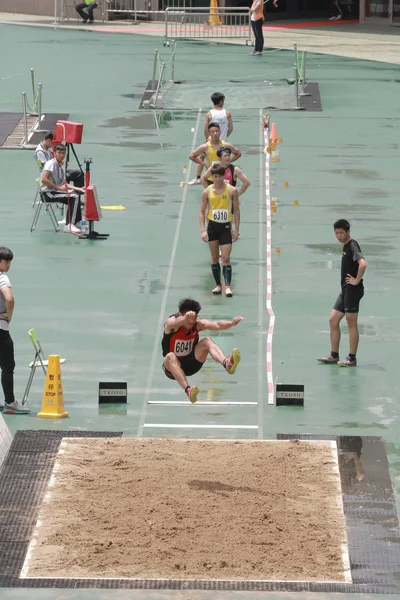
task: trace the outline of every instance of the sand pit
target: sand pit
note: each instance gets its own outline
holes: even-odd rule
[[[221,579],[345,581],[342,553],[346,538],[335,449],[329,441],[232,441],[119,438],[63,439],[46,499],[43,503],[33,542],[28,553],[23,572],[26,577]]]

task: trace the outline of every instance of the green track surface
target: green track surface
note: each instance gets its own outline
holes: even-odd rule
[[[279,112],[272,114],[284,143],[280,146],[281,162],[271,169],[271,196],[277,199],[277,213],[273,217],[273,307],[276,317],[273,351],[274,378],[279,382],[305,384],[305,408],[268,406],[265,347],[269,320],[265,305],[266,243],[263,139],[260,116],[269,102],[267,92],[263,102],[253,80],[286,79],[291,67],[289,53],[272,52],[256,63],[244,47],[179,42],[176,51],[176,78],[184,80],[185,110],[148,112],[137,110],[141,95],[152,73],[155,38],[46,30],[0,25],[1,77],[27,72],[33,66],[44,90],[43,111],[69,113],[73,121],[84,123],[83,145],[75,147],[80,158],[93,157],[92,181],[96,184],[102,205],[124,205],[126,211],[105,211],[97,229],[111,234],[107,241],[90,242],[52,231],[48,217],[42,213],[36,232],[29,234],[37,173],[31,151],[0,151],[1,200],[0,244],[11,247],[15,255],[10,274],[16,301],[12,332],[16,349],[16,394],[22,398],[33,354],[27,331],[35,327],[46,353],[67,358],[62,372],[68,420],[38,419],[44,381],[38,371],[30,395],[31,416],[4,416],[10,429],[71,429],[121,431],[128,435],[228,438],[274,438],[277,433],[300,433],[381,436],[385,439],[394,485],[399,492],[400,463],[397,355],[400,327],[397,311],[399,288],[398,126],[400,113],[397,66],[322,55],[307,56],[308,79],[320,83],[323,113]],[[201,143],[204,114],[210,108],[202,101],[218,89],[222,91],[230,75],[251,81],[248,85],[230,83],[226,103],[233,113],[235,130],[230,140],[244,153],[239,163],[253,184],[241,201],[242,218],[241,239],[233,248],[233,299],[211,297],[213,284],[207,246],[201,242],[198,224],[200,187],[179,187],[195,175],[187,159],[192,147]],[[200,387],[199,400],[214,402],[258,402],[258,406],[172,406],[147,404],[155,400],[185,400],[185,395],[161,372],[160,325],[176,308],[178,300],[188,295],[200,300],[204,317],[215,319],[244,315],[245,321],[236,328],[214,337],[227,354],[237,345],[243,354],[237,374],[231,378],[211,360],[192,381]],[[367,260],[366,293],[361,306],[359,368],[346,370],[317,364],[314,358],[329,351],[328,316],[339,291],[341,251],[331,228],[337,218],[347,218]],[[3,598],[131,599],[133,592],[113,591],[2,590]],[[127,410],[110,406],[98,409],[98,381],[128,381]],[[30,88],[29,77],[0,80],[0,102]],[[142,591],[136,597],[168,597],[173,593]],[[148,424],[182,424],[188,429],[150,428]],[[209,597],[209,592],[185,592],[185,599]],[[19,102],[0,105],[1,110],[19,110]],[[270,594],[270,598],[297,598],[296,594]],[[205,82],[200,102],[196,78]],[[232,429],[211,429],[208,425],[234,425]],[[347,334],[342,339],[342,357],[347,353]],[[334,597],[327,594],[312,594],[318,600]]]

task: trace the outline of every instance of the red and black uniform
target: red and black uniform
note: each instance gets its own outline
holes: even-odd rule
[[[161,344],[164,358],[170,352],[175,354],[179,361],[182,369],[187,377],[198,372],[202,367],[204,363],[197,360],[195,356],[195,347],[199,341],[199,335],[196,325],[188,332],[184,327],[180,327],[177,331],[172,331],[168,334],[164,332]],[[175,379],[171,372],[166,369],[163,364],[163,369],[165,373],[170,379]],[[170,316],[180,317],[179,313]]]
[[[234,174],[235,166],[231,164],[226,168],[224,176],[224,182],[236,187],[236,179],[234,179]]]

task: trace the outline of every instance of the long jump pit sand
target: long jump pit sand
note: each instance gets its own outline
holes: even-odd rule
[[[109,578],[211,580],[249,580],[351,582],[348,558],[336,444],[330,441],[250,441],[114,438],[63,438],[60,449],[20,577],[37,578]]]

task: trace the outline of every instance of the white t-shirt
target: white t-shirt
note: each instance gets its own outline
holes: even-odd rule
[[[11,288],[10,280],[6,274],[0,271],[0,289],[7,287]],[[0,314],[7,312],[6,300],[4,296],[0,290]],[[9,325],[8,321],[4,317],[0,315],[0,329],[7,331],[9,331]]]
[[[214,122],[218,124],[220,128],[220,140],[226,140],[228,136],[227,137],[229,123],[227,115],[227,111],[224,109],[210,109],[211,118],[210,122]]]
[[[57,186],[63,185],[65,181],[65,169],[63,165],[60,166],[55,158],[53,158],[45,163],[43,168],[43,172],[48,170],[50,173],[49,178],[52,183]],[[42,183],[41,188],[42,191],[50,192],[54,192],[55,190],[47,186]]]
[[[42,143],[39,143],[35,150],[34,155],[35,160],[39,160],[42,164],[44,164],[52,159],[52,150],[51,148],[47,150],[47,149],[43,147]],[[42,167],[39,168],[42,170]]]

